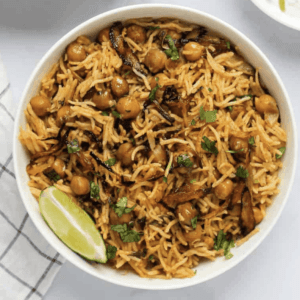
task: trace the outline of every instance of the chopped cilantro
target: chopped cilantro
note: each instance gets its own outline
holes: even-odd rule
[[[244,150],[245,149],[242,149],[238,150],[228,150],[225,152],[232,153],[234,154],[235,153],[243,152]]]
[[[49,179],[55,182],[58,182],[56,181],[60,180],[60,176],[57,174],[55,170],[51,170],[50,172],[44,173]]]
[[[121,115],[116,111],[112,111],[112,113],[115,117],[120,118],[121,118]]]
[[[249,174],[248,170],[243,168],[244,167],[240,166],[237,168],[236,176],[242,178],[246,179],[249,175]]]
[[[120,192],[120,188],[118,188],[117,191],[118,194]]]
[[[180,166],[189,167],[189,168],[193,166],[193,163],[190,159],[186,153],[185,155],[182,155],[178,156],[177,161],[177,162]]]
[[[77,139],[75,139],[73,140],[69,142],[68,141],[67,147],[68,153],[75,153],[80,151],[79,143]]]
[[[140,241],[140,237],[139,233],[133,230],[128,229],[127,224],[119,224],[117,225],[111,225],[111,229],[119,233],[121,238],[123,242],[136,242]]]
[[[109,245],[106,247],[107,258],[110,259],[116,258],[115,257],[117,251],[117,248],[115,246]]]
[[[226,259],[230,259],[233,255],[230,253],[230,249],[234,247],[235,247],[234,241],[232,240],[228,241],[226,238],[226,234],[222,231],[224,230],[220,230],[217,236],[214,241],[215,242],[214,247],[215,250],[218,251],[221,249],[225,250],[224,251],[224,255]]]
[[[254,137],[250,137],[248,141],[248,142],[250,145],[254,145],[255,144],[255,140]]]
[[[196,229],[197,221],[198,216],[195,217],[191,219],[192,228],[195,229]]]
[[[100,189],[98,185],[91,181],[90,184],[90,194],[91,198],[100,199],[99,192],[100,194]]]
[[[230,42],[228,40],[226,43],[228,49],[230,49]]]
[[[150,25],[149,30],[153,30],[160,29],[160,27],[158,26],[155,27],[151,26]]]
[[[116,161],[116,158],[111,158],[106,161],[105,160],[105,164],[108,166],[112,166],[115,165]]]
[[[136,144],[135,139],[134,138],[130,138],[131,143],[132,141],[133,146],[137,145]]]
[[[231,113],[233,109],[233,107],[232,106],[230,106],[226,107],[228,108]]]
[[[125,77],[131,73],[131,70],[130,70],[124,74]]]
[[[197,123],[196,122],[194,119],[191,121],[191,125],[193,126]]]
[[[193,179],[189,182],[192,183],[196,182],[196,179]]]
[[[165,50],[165,52],[171,59],[172,60],[178,60],[179,58],[179,54],[177,49],[171,36],[170,35],[166,35],[166,37],[165,37],[169,44],[170,49]]]
[[[157,83],[156,85],[151,91],[148,98],[149,98],[150,102],[151,101],[155,100],[156,92],[161,86],[160,87]]]
[[[284,153],[285,153],[286,149],[286,147],[282,147],[278,149],[282,154],[281,155],[277,154],[275,155],[276,159],[277,159],[281,158]]]
[[[208,91],[210,92],[214,91],[210,88],[208,88]]]
[[[197,274],[197,270],[194,270],[194,274],[196,275]]]
[[[152,256],[151,254],[148,259],[149,259],[149,261],[153,260],[154,258],[153,254]]]
[[[127,206],[127,197],[123,197],[115,204],[111,204],[111,206],[115,212],[118,216],[119,217],[120,217],[124,214],[130,213],[136,206],[135,204],[133,207],[129,208],[125,207]]]
[[[163,178],[163,182],[167,183],[167,177],[165,175]]]
[[[216,141],[211,141],[205,136],[203,136],[203,138],[204,142],[201,142],[201,146],[203,150],[207,151],[216,155],[219,153],[217,148],[215,147]]]
[[[257,184],[259,183],[259,180],[254,180],[254,183]]]
[[[204,120],[208,123],[215,122],[217,117],[216,114],[217,114],[217,110],[209,111],[205,111],[203,106],[201,106],[200,109],[200,120],[204,121]]]
[[[103,111],[102,114],[104,116],[109,116],[109,113],[105,111]]]
[[[155,79],[158,83],[159,79],[158,76],[157,78],[156,76]]]

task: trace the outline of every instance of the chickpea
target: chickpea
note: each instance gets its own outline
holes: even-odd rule
[[[229,145],[231,150],[238,151],[240,151],[236,153],[238,154],[246,154],[248,151],[249,147],[248,140],[237,137],[232,136],[229,141]]]
[[[52,166],[54,170],[60,177],[60,178],[64,178],[65,176],[65,168],[66,170],[65,164],[63,160],[59,158],[56,158],[56,159],[53,164]]]
[[[243,115],[246,114],[246,110],[244,106],[239,105],[235,105],[233,106],[232,107],[232,111],[231,109],[230,115],[232,119],[232,120],[236,120],[238,116],[242,111]]]
[[[120,97],[124,95],[129,93],[129,86],[127,82],[123,77],[119,76],[114,76],[113,81],[112,79],[111,85],[112,91],[115,96]]]
[[[121,114],[123,119],[131,119],[136,118],[140,111],[140,105],[137,99],[131,96],[120,98],[116,106],[116,110]]]
[[[144,62],[145,64],[149,69],[152,73],[157,73],[165,68],[165,64],[167,60],[167,58],[166,54],[162,51],[158,49],[151,49],[147,54]]]
[[[192,203],[188,202],[185,203],[177,206],[176,212],[179,219],[182,223],[187,225],[191,225],[191,220],[198,215],[198,214],[197,210],[193,207]],[[184,220],[178,215],[180,214],[183,218]]]
[[[203,242],[207,244],[208,245],[208,249],[212,249],[214,245],[214,241],[213,238],[206,236],[203,237]]]
[[[118,217],[118,216],[112,208],[110,211],[110,224],[114,225],[128,223],[131,221],[133,215],[132,212],[128,213],[129,214],[124,214],[120,217]]]
[[[131,39],[136,43],[138,44],[140,43],[144,43],[146,39],[146,33],[144,28],[138,25],[132,25],[127,28],[127,36]]]
[[[107,42],[110,41],[109,35],[110,29],[111,28],[105,28],[101,30],[98,35],[98,39],[99,43]]]
[[[109,108],[115,104],[115,102],[111,93],[109,90],[105,90],[100,92],[95,92],[93,95],[92,100],[96,105],[97,108],[101,110],[104,110]]]
[[[228,197],[230,196],[230,195],[233,191],[233,183],[230,179],[226,179],[216,187],[215,186],[214,192],[217,197],[222,200],[224,200]]]
[[[165,149],[160,145],[156,145],[153,152],[152,150],[148,152],[148,158],[150,158],[153,153],[154,157],[154,158],[152,162],[156,163],[160,163],[163,167],[164,166],[167,164],[167,155]]]
[[[67,105],[66,105],[64,106],[63,106],[58,110],[56,118],[56,123],[58,127],[61,127],[62,124],[68,122],[70,120],[70,116],[72,112],[71,109],[71,107]]]
[[[191,243],[195,241],[196,240],[200,240],[202,235],[202,228],[200,224],[201,223],[197,223],[196,228],[193,230],[188,232],[184,232],[183,234],[187,242]]]
[[[87,36],[83,35],[81,36],[79,36],[76,40],[76,42],[82,45],[90,45],[92,42],[91,41]]]
[[[132,152],[134,149],[131,143],[125,143],[121,145],[120,146],[118,150],[117,149],[116,155],[117,159],[121,161],[122,166],[128,167],[129,166],[134,162],[131,160],[131,156]]]
[[[77,195],[84,195],[89,193],[90,191],[90,184],[88,179],[82,176],[76,175],[72,178],[70,186],[73,192]]]
[[[170,79],[165,75],[166,74],[160,73],[151,78],[149,82],[150,86],[152,89],[158,84],[160,87],[158,91],[165,91],[167,85],[164,83]]]
[[[51,104],[48,98],[43,96],[35,96],[30,100],[30,104],[31,104],[33,110],[37,116],[42,117],[46,116],[48,113],[49,108],[50,110]]]
[[[174,30],[168,30],[167,33],[167,35],[170,35],[173,40],[177,40],[181,38],[182,37],[182,33],[180,33]]]
[[[75,62],[79,62],[83,61],[86,57],[86,52],[83,45],[82,45],[77,42],[73,42],[68,45],[67,50],[68,60],[71,61]]]
[[[255,97],[255,104],[256,110],[260,113],[278,113],[278,108],[276,102],[276,101],[272,96],[265,94],[256,99]]]
[[[203,54],[205,49],[204,46],[203,46],[196,42],[188,42],[183,48],[183,53],[185,57],[188,61],[196,61],[200,59],[200,58]]]
[[[253,207],[254,218],[257,225],[258,224],[263,220],[263,215],[261,211],[258,207]]]

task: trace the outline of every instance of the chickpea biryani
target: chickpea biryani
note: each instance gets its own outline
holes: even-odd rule
[[[30,100],[25,111],[27,121],[26,128],[21,128],[19,138],[30,154],[30,162],[27,167],[30,191],[37,200],[44,189],[54,185],[90,215],[110,252],[107,264],[116,269],[135,272],[141,277],[170,279],[193,277],[195,273],[193,268],[206,260],[214,260],[219,256],[231,259],[231,248],[241,244],[258,231],[257,225],[264,219],[267,207],[271,205],[274,197],[279,191],[281,160],[286,144],[286,132],[281,128],[279,111],[275,99],[260,82],[258,71],[245,60],[234,45],[224,38],[199,25],[166,18],[160,19],[145,18],[117,22],[100,31],[96,41],[82,35],[67,46],[66,51],[41,82],[39,93]]]

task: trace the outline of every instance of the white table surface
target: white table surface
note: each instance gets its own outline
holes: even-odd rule
[[[300,172],[297,172],[293,189],[282,215],[272,231],[258,249],[236,267],[217,278],[196,286],[174,291],[147,291],[131,289],[117,286],[95,278],[83,272],[67,262],[62,268],[44,299],[48,300],[109,299],[142,299],[182,299],[186,298],[197,299],[241,299],[245,300],[262,299],[300,299],[300,240],[299,236],[300,226]],[[76,0],[0,0],[0,51],[7,69],[15,102],[17,103],[28,78],[37,63],[48,49],[61,37],[71,29],[82,22],[96,15],[111,9],[126,5],[158,1]],[[291,99],[295,112],[298,128],[300,128],[300,32],[296,31],[278,23],[264,14],[249,0],[195,0],[175,1],[160,1],[163,2],[184,5],[198,9],[216,16],[232,25],[250,38],[268,57],[283,80]]]

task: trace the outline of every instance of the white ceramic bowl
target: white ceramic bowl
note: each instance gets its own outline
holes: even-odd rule
[[[97,16],[83,23],[71,31],[62,38],[49,50],[38,64],[29,79],[20,102],[15,124],[13,157],[18,187],[25,206],[32,220],[40,232],[54,248],[72,263],[84,271],[104,280],[123,286],[144,289],[175,289],[194,285],[215,277],[234,267],[254,250],[268,234],[276,222],[288,198],[294,177],[296,165],[297,151],[296,127],[291,105],[286,91],[280,78],[267,58],[247,37],[231,26],[212,16],[194,9],[165,4],[143,5],[131,6],[113,10]],[[26,171],[26,166],[29,162],[29,158],[25,149],[18,140],[20,126],[25,127],[25,117],[23,112],[31,97],[35,95],[38,90],[40,81],[50,68],[52,64],[56,62],[64,51],[67,45],[78,36],[83,34],[95,38],[100,29],[107,27],[115,21],[139,17],[151,17],[149,16],[179,18],[186,21],[203,25],[214,30],[221,35],[227,38],[234,44],[238,46],[245,57],[253,66],[262,68],[260,74],[271,94],[275,96],[280,109],[282,124],[288,135],[287,149],[283,159],[283,168],[280,172],[281,182],[280,186],[281,192],[276,198],[273,205],[268,209],[266,217],[259,226],[261,230],[246,243],[231,250],[234,255],[232,259],[226,260],[222,257],[213,262],[201,263],[197,268],[197,275],[192,278],[165,280],[141,278],[131,273],[125,276],[121,273],[104,265],[93,266],[73,252],[61,242],[49,228],[40,215],[37,201],[31,194],[27,184],[28,178]]]
[[[277,21],[289,27],[297,30],[300,31],[300,4],[298,0],[297,2],[290,0],[286,0],[285,3],[285,8],[286,8],[285,12],[281,11],[278,0],[252,0],[253,3],[261,10],[267,15]]]

